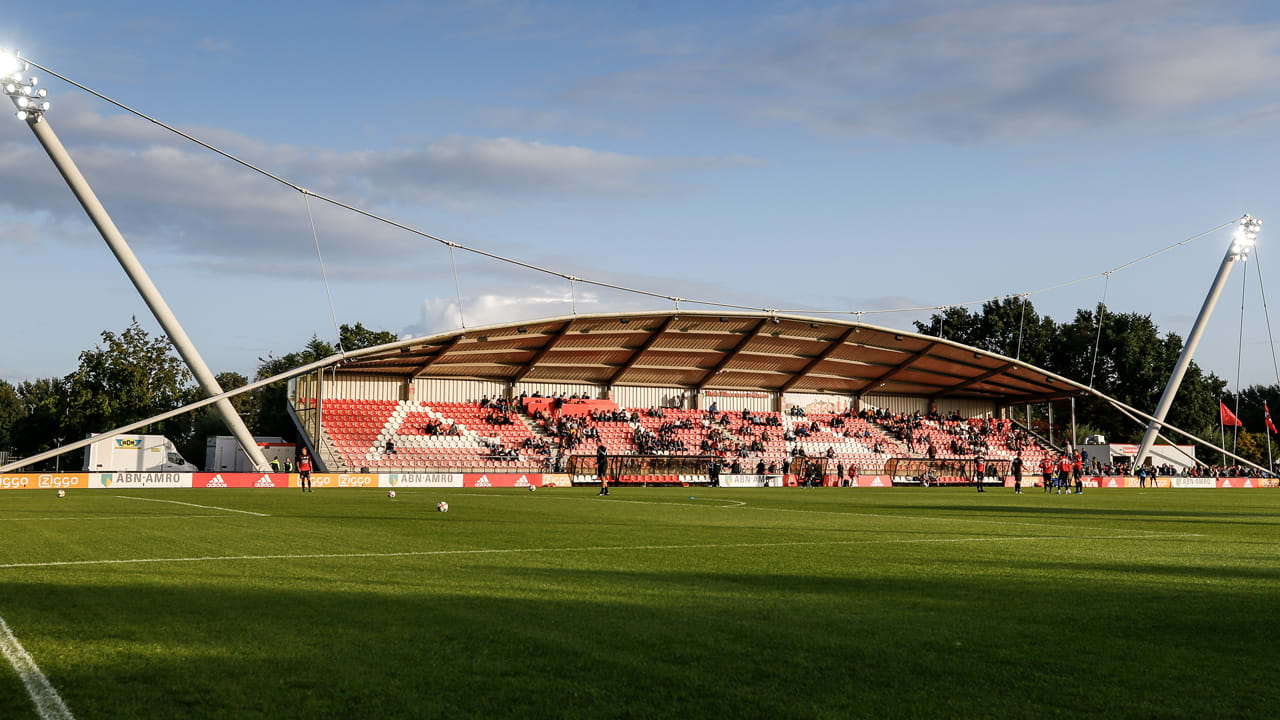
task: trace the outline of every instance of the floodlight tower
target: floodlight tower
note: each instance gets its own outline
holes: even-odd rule
[[[1236,261],[1247,262],[1249,253],[1255,244],[1262,222],[1246,213],[1238,222],[1231,244],[1226,253],[1186,342],[1158,404],[1152,421],[1147,428],[1134,461],[1136,467],[1140,467],[1152,448],[1195,352],[1204,330],[1228,278],[1232,267]]]
[[[0,50],[0,89],[15,103],[17,117],[27,123],[102,236],[128,276],[205,392],[211,396],[221,394],[223,390],[126,241],[44,117],[50,106],[45,88],[38,88],[38,78],[23,76],[30,67],[18,53]],[[224,398],[215,404],[219,412],[246,454],[259,470],[267,470],[268,464],[254,438],[230,402]]]

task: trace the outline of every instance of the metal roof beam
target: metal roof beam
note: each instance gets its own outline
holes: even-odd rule
[[[634,352],[624,365],[603,384],[610,386],[615,385],[623,375],[638,363],[641,356],[656,344],[666,331],[672,326],[679,316],[672,314],[660,326],[651,332],[639,349]]]
[[[410,378],[411,381],[422,375],[446,354],[456,347],[465,337],[465,334],[459,334],[451,339],[422,364],[412,371]]]
[[[751,330],[744,334],[740,340],[730,349],[726,351],[719,361],[694,385],[699,392],[713,378],[722,371],[735,359],[742,353],[745,346],[760,335],[769,321],[765,318],[760,320]]]
[[[535,365],[563,339],[569,332],[574,321],[570,320],[563,325],[546,343],[542,348],[538,350],[535,354],[511,380],[513,384],[521,381],[534,369]]]
[[[938,344],[937,342],[931,342],[924,347],[911,355],[906,359],[886,372],[875,378],[868,381],[867,385],[860,389],[860,392],[877,387],[891,379],[902,372],[908,369],[911,365],[929,354]]]
[[[806,376],[834,354],[855,334],[855,328],[850,327],[836,340],[829,343],[825,350],[812,360],[800,371],[782,385],[779,391],[784,392],[789,390]]]

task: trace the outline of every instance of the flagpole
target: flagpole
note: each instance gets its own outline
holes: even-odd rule
[[[1226,468],[1225,441],[1225,419],[1220,411],[1220,424],[1221,444],[1223,449],[1222,456],[1222,466]]]
[[[1268,403],[1264,399],[1264,415],[1265,419],[1264,428],[1268,442],[1268,472],[1274,475],[1274,466],[1272,458],[1271,435],[1274,424],[1271,419]]]

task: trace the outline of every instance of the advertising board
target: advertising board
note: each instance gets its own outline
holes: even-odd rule
[[[193,475],[189,473],[163,472],[111,472],[109,473],[90,473],[90,487],[112,489],[175,488],[191,488]]]
[[[782,475],[732,474],[723,474],[719,476],[718,481],[721,487],[782,487]]]
[[[508,473],[491,473],[477,474],[469,473],[463,475],[463,486],[480,488],[489,487],[525,487],[541,485],[542,475],[533,473],[522,474]]]
[[[72,473],[38,472],[34,473],[4,474],[0,476],[0,490],[15,489],[83,489],[91,487],[90,473]]]
[[[290,475],[281,473],[196,473],[191,476],[191,487],[198,488],[285,488],[290,487]]]
[[[380,486],[380,477],[373,474],[349,473],[323,473],[311,472],[310,479],[312,488],[375,488]],[[294,473],[286,476],[288,480],[288,487],[297,488],[302,486],[298,474]]]
[[[458,473],[393,473],[378,476],[378,487],[387,488],[456,488],[463,487],[463,475]]]
[[[542,477],[542,487],[573,487],[572,477],[566,474],[544,474]]]

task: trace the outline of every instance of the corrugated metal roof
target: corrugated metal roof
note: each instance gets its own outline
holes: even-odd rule
[[[1067,381],[1055,385],[1052,374],[1018,361],[938,338],[853,322],[766,314],[656,311],[643,313],[586,315],[461,330],[402,341],[365,351],[339,362],[340,371],[416,377],[462,377],[508,381],[516,379],[577,383],[654,385],[668,387],[858,393],[882,393],[996,399],[1014,403],[1071,395]]]

